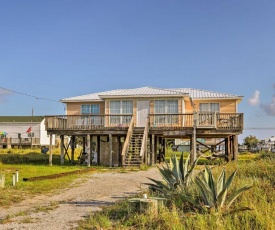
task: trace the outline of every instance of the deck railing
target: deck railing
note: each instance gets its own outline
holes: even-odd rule
[[[116,114],[112,115],[72,115],[50,116],[46,116],[45,123],[47,131],[48,130],[79,130],[100,129],[116,127],[129,127],[129,125],[131,121],[132,115],[119,115]]]
[[[212,113],[198,112],[195,114],[191,113],[181,114],[149,114],[149,125],[150,129],[186,129],[195,127],[199,129],[206,129],[229,130],[243,130],[243,113],[218,113],[214,112]],[[131,120],[133,116],[131,115],[111,114],[113,115],[72,115],[50,116],[46,116],[45,122],[46,126],[46,130],[86,130],[99,129],[122,128],[128,128],[130,124]]]

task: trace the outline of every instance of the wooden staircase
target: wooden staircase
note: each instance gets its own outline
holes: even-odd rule
[[[141,155],[140,154],[142,146],[143,136],[144,132],[144,128],[142,129],[138,128],[134,128],[130,141],[129,147],[127,152],[125,156],[125,166],[139,166],[143,163],[143,159]]]

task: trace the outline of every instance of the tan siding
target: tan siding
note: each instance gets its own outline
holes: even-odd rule
[[[236,110],[236,101],[228,100],[226,101],[222,101],[220,104],[220,112],[223,113],[234,113],[238,112]]]
[[[185,106],[185,113],[193,113],[193,107],[192,106],[189,98],[184,98]]]
[[[88,104],[99,104],[100,108],[100,114],[104,114],[105,106],[104,102],[87,102],[83,103],[79,102],[70,102],[72,103],[67,103],[67,115],[81,115],[81,105]]]
[[[195,102],[194,100],[196,110],[199,111],[199,104],[202,103],[219,103],[220,105],[220,112],[223,113],[236,113],[236,100],[196,100]]]

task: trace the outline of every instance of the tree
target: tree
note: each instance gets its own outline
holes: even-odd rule
[[[248,148],[254,148],[258,146],[256,145],[260,142],[259,141],[256,137],[256,136],[249,135],[249,136],[244,139],[244,144],[248,146]]]

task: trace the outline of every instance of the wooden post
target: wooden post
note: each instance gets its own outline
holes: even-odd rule
[[[92,165],[93,157],[93,137],[94,136],[90,135],[90,157],[89,161],[90,165]]]
[[[163,142],[163,159],[164,157],[163,161],[165,162],[166,151],[167,145],[167,141],[164,137]]]
[[[122,151],[122,149],[121,138],[122,140],[121,136],[118,136],[118,148],[119,152],[118,150],[119,154],[119,166],[122,166],[122,153],[121,155]]]
[[[146,138],[145,148],[144,153],[145,160],[144,161],[145,165],[148,165],[148,139]]]
[[[236,161],[238,160],[238,139],[237,135],[232,136],[234,137],[234,147],[233,156],[233,160]]]
[[[228,141],[229,143],[228,139],[229,140],[227,136],[225,139],[225,150],[226,160],[229,161],[229,146]]]
[[[5,186],[5,174],[0,174],[0,188],[4,188]]]
[[[72,136],[71,139],[71,163],[74,164],[74,159],[75,147],[75,143],[76,139],[75,136]]]
[[[151,165],[155,165],[155,136],[156,135],[152,134],[152,152],[151,161]]]
[[[109,167],[112,167],[112,134],[109,134]]]
[[[100,162],[100,144],[101,144],[100,140],[100,136],[97,136],[97,163],[99,166]]]
[[[50,139],[49,152],[49,166],[52,166],[52,134],[50,134]]]
[[[159,159],[159,164],[160,162],[160,146],[161,140],[160,142],[160,137],[157,137],[156,140],[156,152],[155,159],[157,164],[158,157]]]
[[[87,146],[86,152],[88,157],[87,162],[88,160],[87,165],[89,168],[90,166],[90,162],[91,156],[90,158],[91,154],[91,145],[90,136],[88,133],[86,141],[86,148]]]
[[[61,147],[60,145],[61,151],[60,149],[61,153],[61,165],[64,165],[64,155],[65,157],[64,150],[64,135],[62,135],[60,136],[61,140]]]

